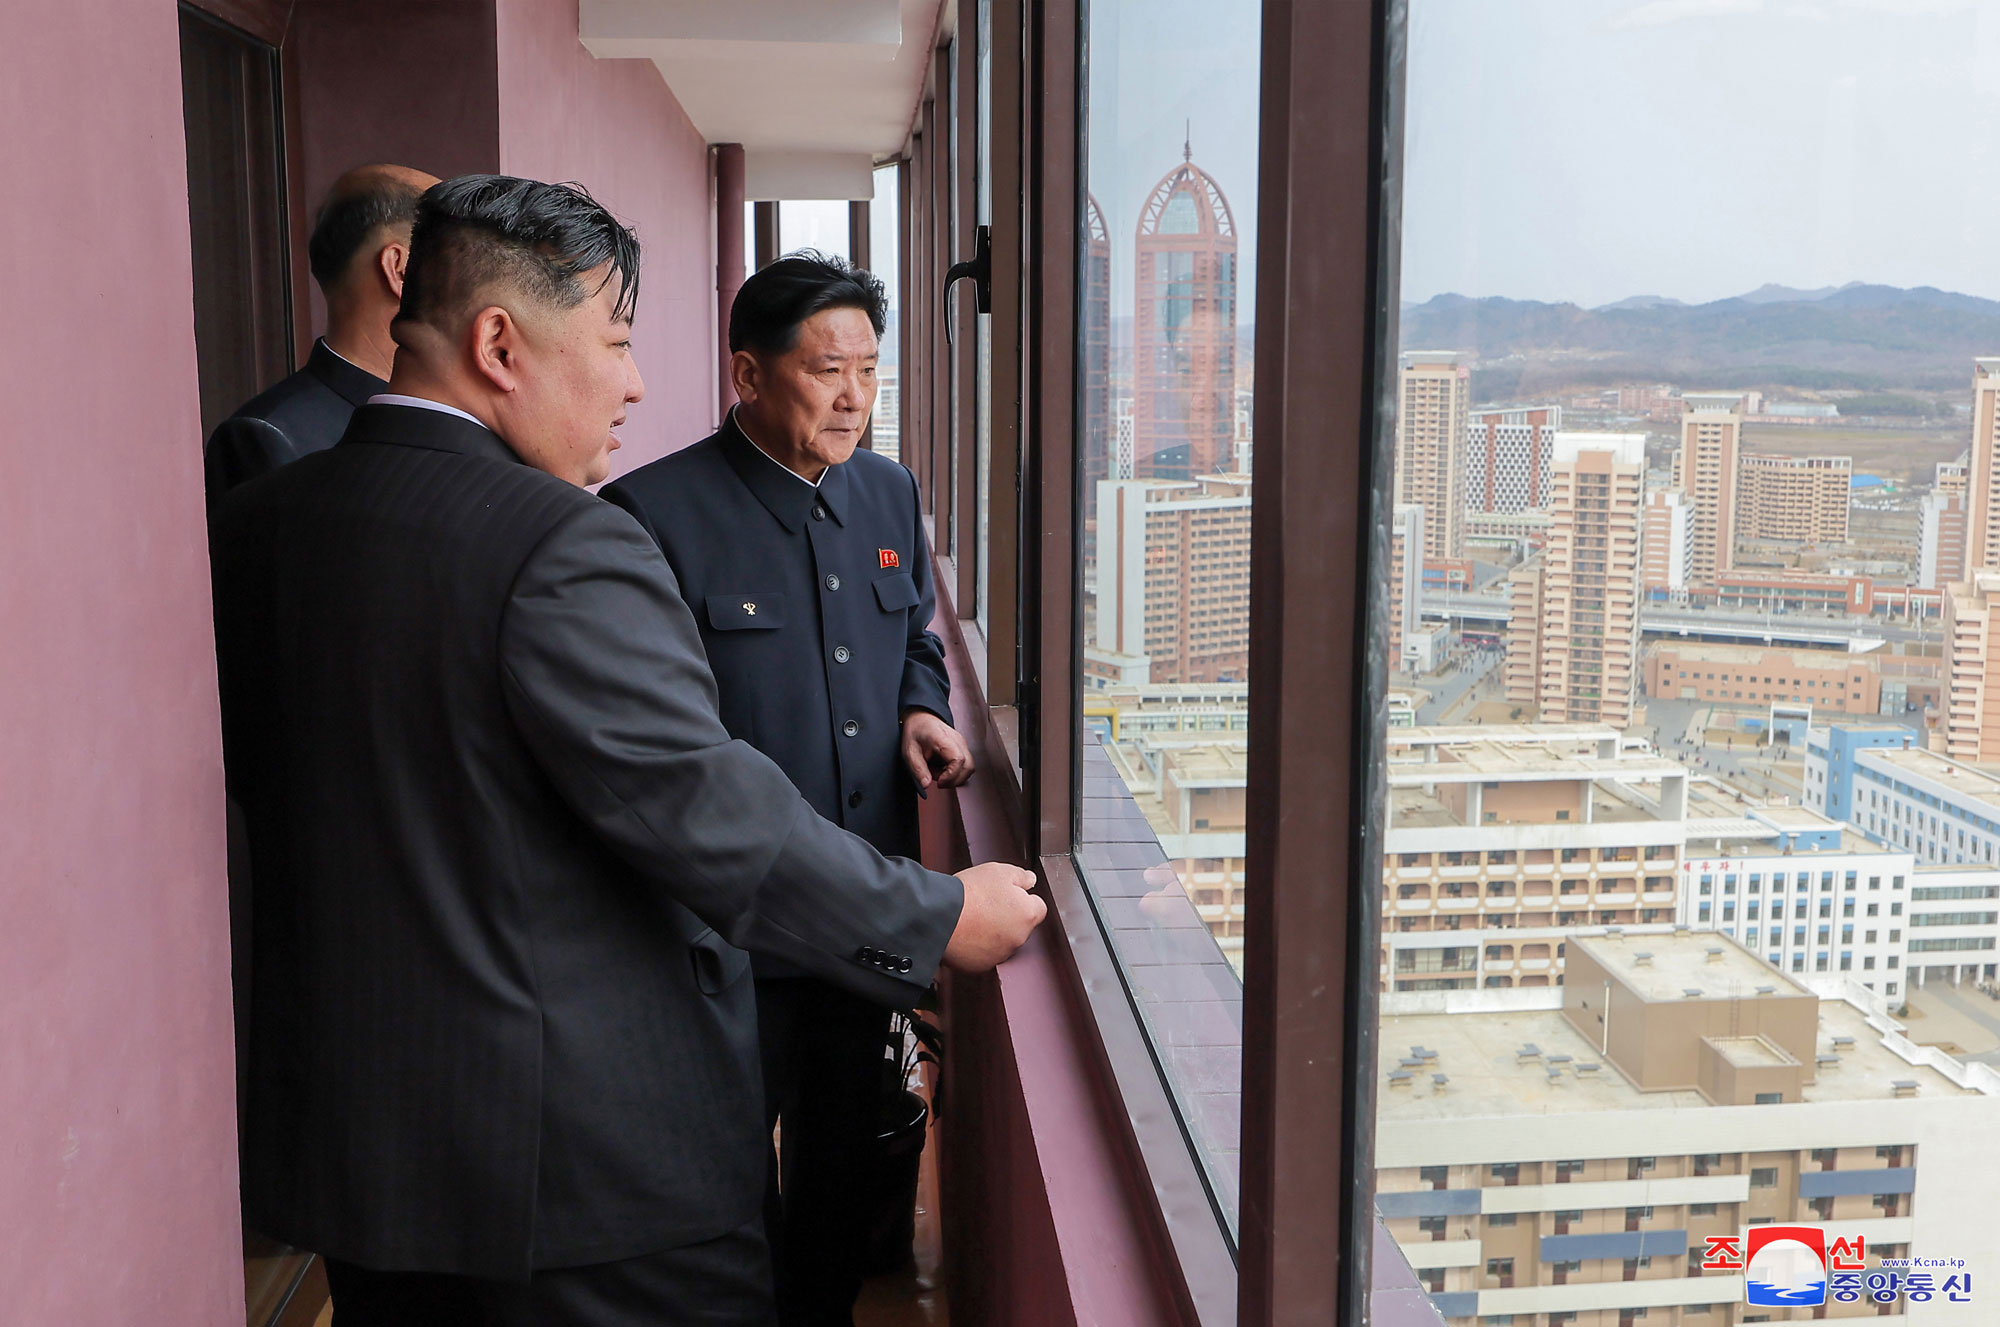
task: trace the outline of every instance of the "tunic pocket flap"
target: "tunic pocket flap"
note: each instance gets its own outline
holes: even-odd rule
[[[781,594],[740,593],[727,595],[708,595],[705,602],[710,625],[717,631],[772,629],[782,628],[785,620],[785,597]]]
[[[873,586],[882,610],[886,612],[894,612],[906,610],[916,605],[919,598],[912,575],[907,572],[899,572],[874,580]]]

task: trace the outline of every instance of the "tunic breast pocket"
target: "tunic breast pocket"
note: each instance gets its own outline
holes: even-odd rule
[[[705,605],[711,629],[718,631],[775,630],[785,625],[785,596],[777,593],[765,594],[746,592],[738,594],[719,594],[706,596]]]
[[[876,579],[872,584],[881,608],[884,612],[903,612],[916,605],[919,598],[912,575],[906,572],[899,572]]]

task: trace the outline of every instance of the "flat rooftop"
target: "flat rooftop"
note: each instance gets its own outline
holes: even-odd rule
[[[1510,781],[1606,779],[1647,782],[1686,776],[1687,768],[1678,762],[1655,756],[1634,755],[1624,758],[1604,758],[1561,751],[1545,746],[1502,742],[1444,748],[1437,760],[1391,760],[1388,767],[1392,787],[1428,782]]]
[[[1675,1002],[1690,998],[1686,992],[1698,989],[1706,999],[1756,998],[1759,987],[1772,987],[1779,996],[1798,997],[1811,994],[1805,988],[1742,948],[1714,933],[1702,932],[1684,936],[1668,934],[1621,937],[1572,936],[1567,942],[1573,951],[1585,952],[1650,1002]]]
[[[1386,1015],[1381,1021],[1382,1061],[1377,1097],[1379,1118],[1385,1122],[1450,1121],[1529,1114],[1548,1115],[1592,1112],[1709,1109],[1711,1104],[1694,1089],[1640,1093],[1595,1045],[1577,1033],[1557,1009],[1523,1009],[1516,1011]],[[1931,1067],[1909,1063],[1885,1047],[1859,1010],[1842,1002],[1821,1000],[1816,1055],[1840,1055],[1839,1064],[1821,1068],[1802,1093],[1805,1103],[1891,1099],[1896,1081],[1915,1082],[1918,1097],[1978,1095],[1974,1089],[1960,1088]],[[1438,1053],[1411,1077],[1410,1087],[1388,1087],[1388,1075],[1413,1044]],[[1522,1058],[1518,1052],[1529,1043],[1540,1050],[1540,1058]],[[1431,1073],[1443,1073],[1449,1081],[1441,1090],[1431,1082]],[[1598,1070],[1578,1076],[1578,1063],[1597,1063]],[[1834,1046],[1835,1037],[1853,1038],[1852,1045]],[[1571,1056],[1568,1062],[1551,1065],[1550,1056]],[[1561,1070],[1554,1080],[1547,1075],[1550,1066]]]
[[[1707,1039],[1726,1063],[1738,1068],[1780,1067],[1792,1063],[1792,1057],[1764,1037],[1754,1035]]]
[[[1520,723],[1516,724],[1419,726],[1392,732],[1387,740],[1390,747],[1446,746],[1463,744],[1516,743],[1565,744],[1579,745],[1619,739],[1622,731],[1609,725]]]
[[[1538,824],[1561,825],[1565,828],[1575,828],[1578,822],[1557,822],[1517,821],[1468,826],[1463,817],[1422,786],[1405,785],[1393,779],[1388,793],[1389,829],[1396,830],[1423,828],[1479,828],[1491,830],[1518,829]],[[1594,784],[1591,791],[1591,824],[1634,823],[1665,823],[1655,811],[1618,794],[1604,784]]]
[[[1959,763],[1931,751],[1916,749],[1866,748],[1856,754],[1868,756],[1868,763],[1879,764],[1931,780],[1964,793],[1968,799],[1982,801],[2000,808],[2000,778],[1989,772]]]
[[[1662,652],[1671,652],[1677,660],[1723,663],[1754,663],[1770,655],[1796,656],[1815,671],[1857,665],[1872,671],[1874,666],[1870,655],[1837,653],[1822,649],[1776,645],[1746,646],[1696,643],[1688,644],[1672,641],[1662,644]]]

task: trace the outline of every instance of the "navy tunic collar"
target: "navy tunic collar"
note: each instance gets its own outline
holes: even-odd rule
[[[371,396],[387,391],[388,384],[367,371],[353,364],[331,350],[322,337],[316,341],[305,367],[315,377],[354,407],[361,407]]]
[[[836,522],[844,525],[843,511],[847,502],[845,465],[830,465],[817,488],[788,470],[757,447],[738,426],[733,408],[718,434],[722,452],[744,484],[789,532],[797,533],[810,519],[813,508],[820,505]]]

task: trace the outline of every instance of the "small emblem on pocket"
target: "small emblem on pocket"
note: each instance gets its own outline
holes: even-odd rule
[[[757,612],[757,605],[753,602],[744,602],[742,606],[746,614],[750,616],[755,616]]]
[[[899,567],[899,557],[896,551],[884,548],[878,550],[879,564],[882,569]]]

